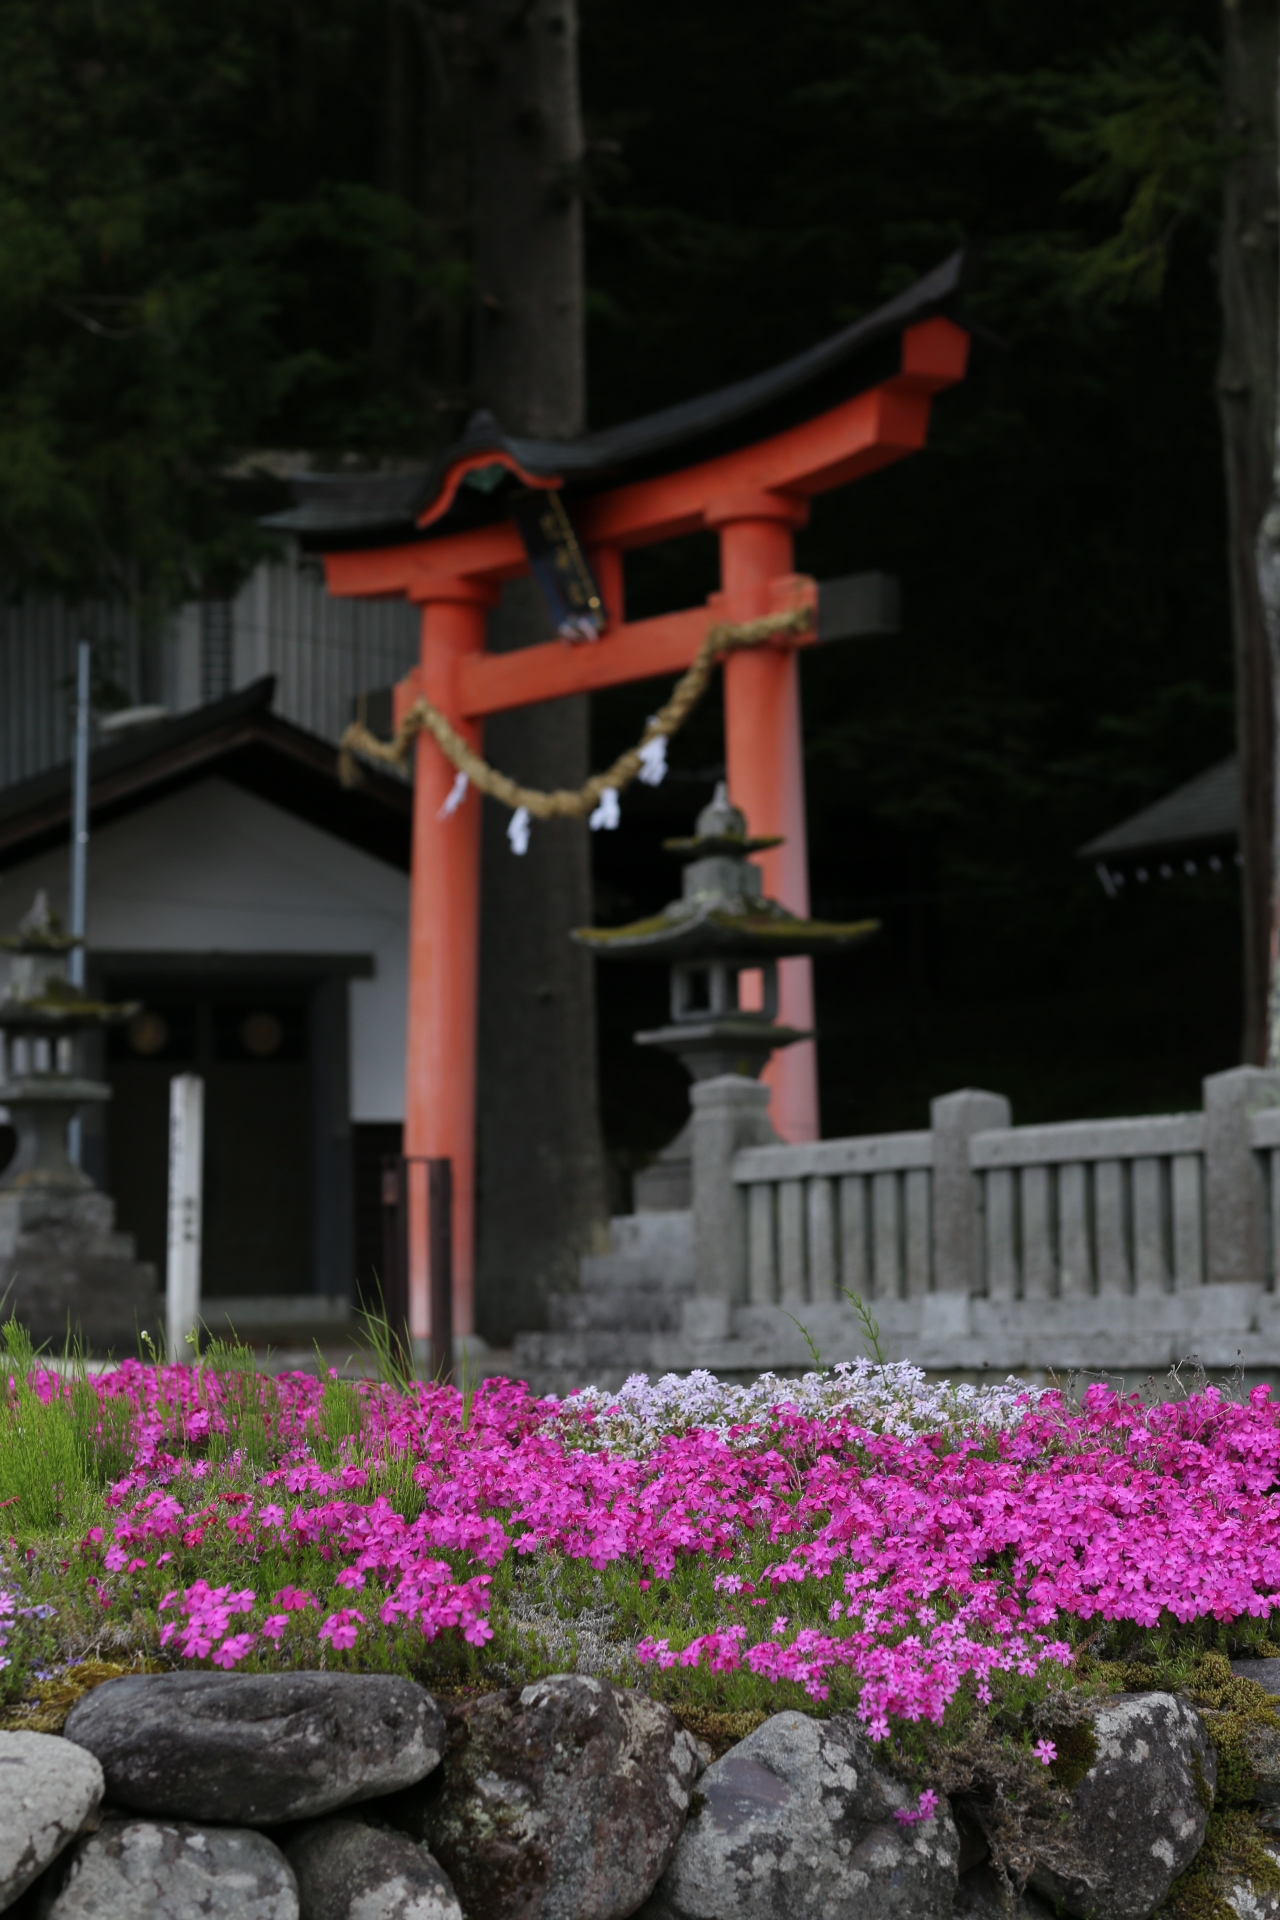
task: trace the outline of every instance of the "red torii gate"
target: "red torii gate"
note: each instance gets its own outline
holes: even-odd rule
[[[959,285],[958,257],[869,319],[786,366],[703,403],[702,425],[734,412],[718,403],[757,387],[756,413],[787,391],[787,376],[811,362],[821,376],[853,348],[899,335],[899,368],[875,384],[767,436],[676,468],[582,495],[574,490],[577,447],[513,441],[492,421],[479,424],[433,474],[428,503],[416,509],[416,536],[398,544],[334,551],[330,542],[392,518],[370,498],[388,477],[332,478],[329,497],[346,505],[300,507],[267,523],[323,541],[328,589],[339,596],[403,596],[422,607],[420,664],[395,689],[395,722],[419,695],[431,701],[478,753],[487,714],[686,669],[712,621],[745,619],[818,601],[816,583],[793,572],[793,534],[808,520],[808,498],[864,476],[924,446],[933,395],[965,375],[970,336],[936,309]],[[454,770],[425,732],[416,742],[404,1151],[409,1156],[448,1157],[454,1168],[454,1331],[473,1330],[473,1215],[481,800],[473,788],[451,817],[440,817]],[[756,835],[781,835],[784,843],[761,857],[766,892],[805,917],[809,904],[797,649],[816,640],[815,628],[800,638],[729,656],[723,666],[728,789]],[[567,487],[576,533],[590,560],[609,620],[598,645],[553,641],[498,655],[486,651],[486,619],[503,583],[530,571],[525,545],[510,517],[450,531],[468,475],[492,474],[503,467],[523,486]],[[721,585],[704,606],[640,621],[625,620],[623,552],[704,529],[719,535]],[[818,1137],[815,1047],[805,1042],[776,1056],[769,1070],[774,1124],[784,1138],[800,1142]],[[811,962],[796,958],[780,965],[779,1018],[802,1029],[813,1025]],[[409,1325],[417,1338],[430,1333],[423,1221],[414,1219]],[[315,476],[295,486],[303,501],[324,496]],[[697,438],[697,423],[668,439]]]

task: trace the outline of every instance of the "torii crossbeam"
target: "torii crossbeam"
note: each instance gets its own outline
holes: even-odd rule
[[[342,596],[403,596],[422,607],[420,663],[396,689],[396,722],[419,694],[430,700],[479,753],[487,714],[686,669],[712,621],[740,621],[818,600],[816,583],[794,572],[793,536],[807,521],[809,498],[872,473],[925,445],[933,395],[965,375],[970,336],[942,311],[959,291],[962,262],[958,255],[878,312],[779,368],[716,394],[572,444],[538,443],[507,436],[490,416],[476,416],[463,441],[425,474],[301,476],[293,483],[298,506],[267,522],[324,549],[328,590]],[[451,817],[440,818],[454,771],[428,735],[416,742],[404,1151],[411,1156],[447,1156],[454,1165],[454,1330],[473,1330],[474,1162],[481,801],[473,789]],[[809,635],[728,657],[724,665],[725,746],[729,791],[757,836],[780,835],[784,843],[761,857],[766,892],[803,917],[809,904],[797,649],[820,637],[817,621]],[[527,552],[503,494],[516,487],[560,488],[608,611],[608,629],[597,644],[546,643],[499,655],[486,652],[486,619],[503,583],[529,572]],[[720,587],[703,606],[640,621],[626,620],[622,562],[626,550],[706,529],[719,534]],[[770,1069],[772,1120],[784,1139],[817,1138],[816,1056],[812,1042],[778,1055]],[[779,1019],[802,1029],[813,1025],[811,962],[795,958],[781,965]],[[425,1256],[411,1259],[410,1326],[416,1338],[430,1333]],[[424,1222],[415,1220],[410,1246],[425,1249]]]

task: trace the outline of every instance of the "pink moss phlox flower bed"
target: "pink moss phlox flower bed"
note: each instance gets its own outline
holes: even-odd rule
[[[105,1525],[90,1527],[74,1549],[105,1615],[151,1609],[167,1656],[225,1667],[284,1662],[297,1632],[358,1664],[364,1646],[416,1648],[455,1635],[483,1655],[515,1568],[540,1555],[609,1579],[630,1610],[624,1636],[639,1663],[795,1683],[820,1702],[839,1678],[873,1740],[887,1735],[891,1719],[937,1722],[961,1688],[986,1704],[999,1677],[1060,1673],[1079,1623],[1265,1620],[1280,1598],[1280,1412],[1261,1387],[1242,1405],[1211,1390],[1152,1408],[1094,1385],[1074,1412],[1056,1394],[1021,1394],[988,1426],[978,1410],[965,1431],[878,1431],[855,1418],[856,1403],[818,1413],[785,1403],[729,1426],[689,1426],[618,1445],[602,1395],[580,1402],[537,1401],[518,1383],[487,1381],[467,1403],[453,1388],[358,1386],[358,1428],[334,1447],[321,1428],[327,1383],[295,1373],[264,1388],[270,1463],[252,1471],[235,1442],[244,1404],[209,1370],[124,1364],[95,1383],[104,1410],[123,1399],[131,1409],[133,1468],[108,1489]],[[31,1379],[45,1404],[67,1390],[54,1374]],[[14,1617],[0,1602],[0,1635]]]

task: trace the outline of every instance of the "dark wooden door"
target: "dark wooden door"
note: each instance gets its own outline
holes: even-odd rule
[[[205,1080],[205,1172],[202,1291],[209,1298],[310,1293],[312,1286],[312,1086],[307,993],[283,991],[277,981],[256,990],[252,982],[175,994],[174,989],[112,980],[113,995],[143,999],[143,1012],[112,1035],[107,1066],[113,1097],[108,1126],[108,1185],[117,1202],[119,1225],[137,1236],[139,1256],[165,1268],[169,1081],[176,1072],[195,1071]]]

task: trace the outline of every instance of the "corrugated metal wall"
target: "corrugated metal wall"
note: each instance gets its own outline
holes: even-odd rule
[[[387,686],[402,677],[419,656],[419,609],[401,600],[354,600],[329,597],[317,568],[273,563],[257,569],[234,602],[234,684],[239,688],[269,672],[277,676],[276,710],[286,718],[324,738],[336,740],[351,717],[353,699],[359,692]]]
[[[123,606],[71,606],[52,598],[32,598],[16,604],[0,604],[0,787],[23,779],[70,758],[77,643],[83,634],[105,644],[104,656],[114,677],[135,701],[143,699],[141,649],[134,623]]]
[[[121,606],[73,606],[49,597],[0,605],[0,788],[69,759],[76,644],[85,634],[103,649],[103,664],[134,703],[155,701],[178,713],[200,705],[208,682],[202,652],[213,626],[196,603],[182,608],[157,641],[145,646],[127,609]],[[339,600],[328,596],[316,566],[288,559],[262,564],[244,585],[232,605],[232,686],[239,689],[269,673],[277,676],[275,711],[318,736],[335,741],[350,718],[356,695],[399,680],[418,657],[419,611],[402,601]]]

